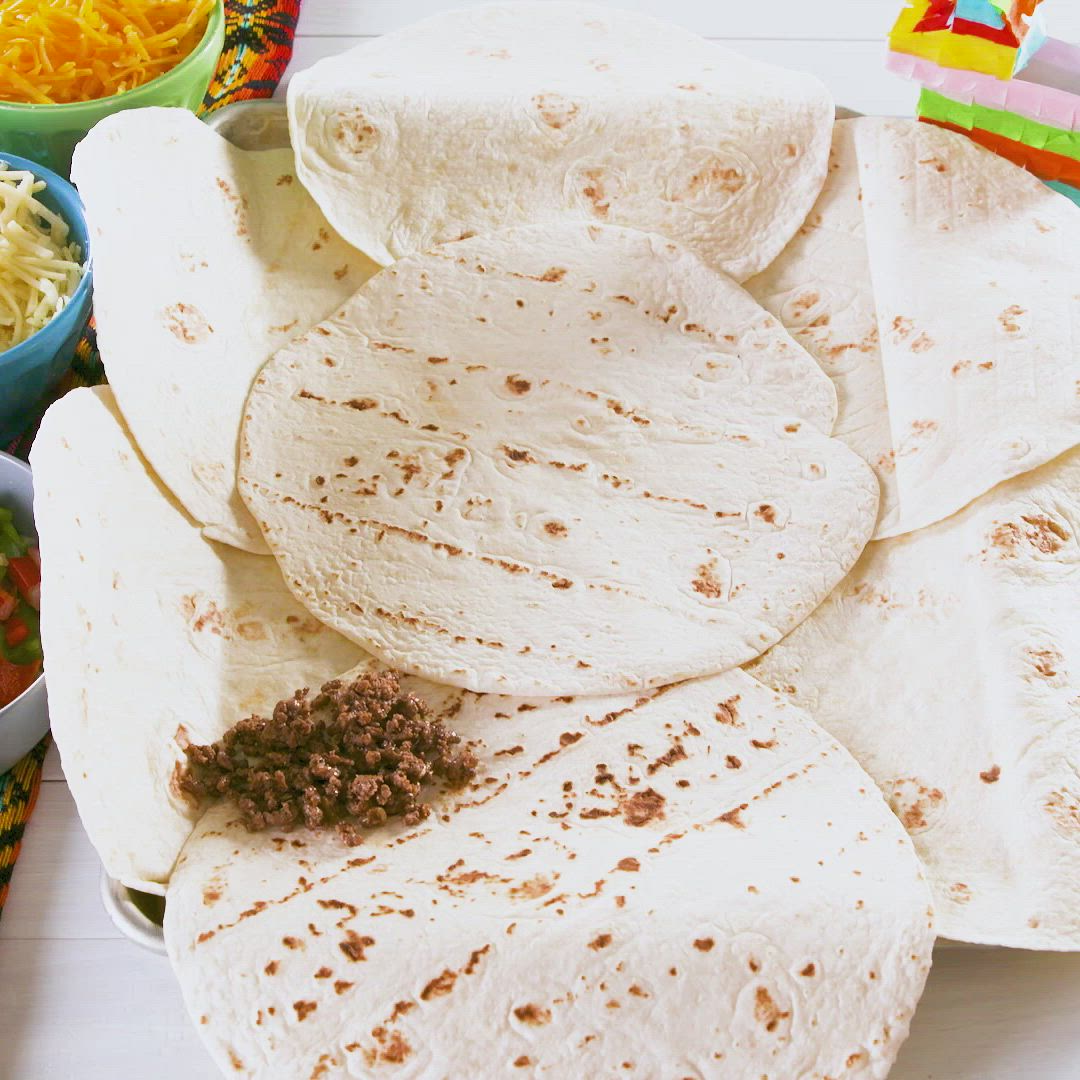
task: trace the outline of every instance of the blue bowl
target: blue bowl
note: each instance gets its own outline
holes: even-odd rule
[[[71,239],[79,245],[87,270],[75,293],[65,306],[51,321],[25,341],[0,353],[0,445],[9,442],[20,434],[35,418],[35,409],[69,367],[77,343],[89,318],[92,292],[89,234],[80,197],[72,185],[54,173],[27,159],[0,152],[0,159],[14,169],[27,170],[46,183],[47,187],[37,197],[43,204],[63,218],[69,226]]]

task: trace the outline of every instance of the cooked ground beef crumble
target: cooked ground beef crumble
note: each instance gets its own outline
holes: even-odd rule
[[[467,750],[455,751],[461,739],[431,714],[424,700],[402,692],[396,673],[382,672],[365,675],[352,682],[330,681],[311,699],[307,688],[278,703],[269,719],[255,715],[238,722],[213,744],[187,746],[187,765],[180,778],[181,789],[201,799],[226,797],[237,805],[247,830],[336,827],[347,844],[363,842],[358,827],[376,827],[397,816],[411,827],[430,815],[430,806],[420,798],[425,784],[438,777],[452,787],[461,787],[475,776],[476,758]]]

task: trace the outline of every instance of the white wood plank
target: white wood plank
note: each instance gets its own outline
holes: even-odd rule
[[[218,1075],[184,1012],[180,993],[166,959],[125,941],[50,941],[0,941],[0,1079],[14,1080],[215,1080]]]
[[[56,746],[55,741],[52,741],[46,755],[43,765],[43,770],[42,777],[44,782],[60,781],[64,781],[64,776],[59,753]]]
[[[864,113],[880,115],[911,115],[917,94],[914,84],[905,81],[884,70],[884,48],[881,43],[872,41],[803,42],[774,39],[768,40],[721,42],[752,58],[812,72],[824,81],[838,103]],[[279,93],[283,94],[288,78],[296,71],[305,69],[325,57],[352,47],[365,39],[358,37],[304,37],[297,40],[293,58]]]
[[[808,3],[803,0],[758,0],[750,5],[739,0],[595,0],[605,6],[625,8],[660,16],[709,37],[733,39],[790,39],[883,40],[902,6],[901,0],[830,0],[826,3]],[[476,5],[490,0],[303,0],[299,30],[303,35],[379,35],[440,11]],[[1061,2],[1046,5],[1051,28],[1056,35],[1071,40],[1080,39],[1080,11],[1078,5]]]
[[[37,806],[26,828],[21,853],[14,870],[9,895],[0,922],[0,942],[45,939],[121,939],[104,910],[98,892],[101,864],[83,830],[67,785],[61,782],[42,783]]]
[[[1080,1072],[1080,956],[998,950],[938,948],[926,993],[916,1014],[910,1037],[889,1080],[1077,1080]]]

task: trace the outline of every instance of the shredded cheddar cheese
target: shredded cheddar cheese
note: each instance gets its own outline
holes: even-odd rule
[[[0,353],[20,343],[40,329],[62,309],[75,291],[84,274],[79,246],[68,242],[68,224],[33,197],[47,186],[29,172],[11,169],[0,161]]]
[[[2,0],[0,7],[0,100],[28,104],[62,104],[96,99],[136,88],[174,67],[192,51],[202,38],[216,0]]]

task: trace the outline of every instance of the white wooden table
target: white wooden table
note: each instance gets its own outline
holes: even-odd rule
[[[130,944],[113,928],[98,899],[99,862],[83,834],[55,752],[49,755],[39,803],[29,827],[0,930],[0,1080],[212,1080],[216,1075],[186,1018],[166,960]],[[891,1080],[1080,1080],[1080,956],[947,948],[939,949],[927,992]],[[881,40],[902,0],[643,0],[621,0],[621,6],[658,13],[753,56],[816,72],[831,88],[838,102],[864,113],[910,114],[916,90],[883,71]],[[292,70],[306,67],[319,58],[438,10],[466,5],[468,0],[305,0]],[[1052,0],[1047,5],[1056,36],[1080,41],[1080,3]]]

